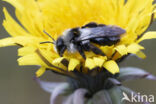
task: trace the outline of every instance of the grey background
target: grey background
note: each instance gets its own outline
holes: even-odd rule
[[[49,104],[49,94],[43,91],[33,79],[33,77],[37,68],[32,66],[33,67],[24,66],[26,67],[20,66],[18,66],[16,59],[18,58],[17,55],[17,47],[3,47],[5,48],[0,48],[0,104]],[[148,57],[144,60],[137,59],[136,57],[131,57],[127,60],[122,63],[121,66],[130,66],[142,68],[155,75],[156,75],[156,48],[155,43],[156,45],[156,40],[151,40],[149,41],[145,41],[141,43],[144,47],[145,45],[146,50],[144,51]],[[156,82],[152,81],[144,80],[135,80],[137,81],[132,81],[124,83],[124,85],[129,87],[136,91],[140,92],[142,94],[148,94],[146,95],[152,94],[156,96]],[[0,0],[0,38],[3,38],[9,36],[8,34],[2,26],[2,22],[4,18],[2,10],[3,7],[7,7],[10,13],[14,16],[14,8],[12,7],[8,4]],[[61,76],[57,75],[50,72],[46,72],[41,78],[46,80],[55,81],[62,81],[65,79]],[[153,23],[152,28],[151,26],[150,30],[156,30],[155,25],[156,27],[156,23]]]

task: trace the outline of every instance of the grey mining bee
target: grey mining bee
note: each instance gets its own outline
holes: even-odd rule
[[[66,50],[71,53],[77,52],[77,50],[84,59],[86,58],[85,51],[91,51],[96,54],[104,56],[105,55],[102,50],[101,50],[92,43],[99,45],[105,46],[106,45],[110,46],[117,43],[119,41],[122,34],[126,33],[127,32],[123,29],[117,26],[110,25],[98,24],[94,22],[91,22],[85,25],[85,26],[74,28],[69,29],[63,32],[63,34],[55,41],[50,35],[44,31],[50,38],[52,38],[53,42],[48,41],[42,42],[41,43],[41,44],[46,43],[51,43],[55,45],[55,48],[58,54],[62,57],[65,51]]]

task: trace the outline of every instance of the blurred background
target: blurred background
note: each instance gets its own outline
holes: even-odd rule
[[[18,66],[17,59],[18,58],[17,53],[17,48],[19,47],[3,47],[5,48],[0,48],[0,104],[49,104],[49,100],[50,94],[47,94],[49,93],[43,91],[39,86],[33,79],[33,77],[37,68],[33,66],[32,67],[24,66]],[[146,50],[144,51],[148,57],[144,60],[139,59],[134,56],[131,57],[120,65],[124,67],[129,66],[138,67],[144,69],[153,74],[156,75],[156,40],[151,40],[149,41],[145,41],[141,43],[144,47],[145,45]],[[131,81],[127,83],[124,83],[125,86],[127,86],[132,89],[141,93],[142,94],[151,95],[151,94],[156,96],[156,82],[147,80],[138,80],[134,81]],[[4,38],[9,36],[8,34],[3,27],[2,24],[4,18],[3,11],[2,12],[3,7],[7,7],[7,8],[13,17],[15,17],[14,12],[14,8],[10,5],[0,0],[0,38]],[[54,74],[50,72],[46,72],[41,78],[44,80],[55,81],[64,81],[64,79],[66,79],[59,75]],[[156,32],[156,23],[153,23],[153,24],[149,30],[155,30]]]

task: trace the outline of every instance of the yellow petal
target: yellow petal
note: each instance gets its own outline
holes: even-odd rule
[[[85,62],[85,67],[90,68],[88,69],[92,69],[96,67],[96,64],[95,64],[93,59],[89,58],[87,58]]]
[[[14,20],[9,14],[5,8],[3,10],[5,15],[5,19],[6,18],[3,23],[3,25],[8,33],[13,36],[26,35],[28,35],[28,33]]]
[[[54,66],[51,62],[51,60],[53,60],[52,58],[50,61],[50,58],[47,58],[47,54],[45,54],[43,50],[37,49],[35,52],[39,58],[39,60],[38,60],[41,64],[41,66],[45,66],[46,68],[54,70],[58,72],[61,72],[61,70],[60,70],[55,67]],[[56,63],[56,67],[57,66],[61,68],[64,69],[64,66],[62,64]],[[62,66],[63,66],[63,67],[62,68]],[[65,69],[66,69],[66,68],[65,67]]]
[[[28,45],[38,45],[42,40],[39,38],[31,36],[17,36],[15,37],[9,38],[5,38],[0,40],[0,47],[12,46],[13,45],[19,44],[23,46],[30,44]]]
[[[66,70],[67,70],[67,67],[65,66],[61,63],[64,58],[65,57],[62,57],[54,59],[52,63],[53,65],[63,69]]]
[[[37,53],[41,54],[49,63],[52,63],[52,60],[55,60],[54,62],[54,64],[58,64],[57,61],[60,61],[57,59],[58,58],[58,54],[56,52],[53,52],[54,51],[48,50],[48,49],[43,49],[43,48],[38,49]],[[62,60],[63,60],[63,57]],[[56,60],[55,59],[56,59]]]
[[[103,66],[105,67],[103,68],[105,68],[110,72],[113,74],[114,74],[119,72],[119,68],[117,64],[114,60],[110,60],[110,61],[105,62]]]
[[[44,66],[45,65],[40,59],[37,55],[36,53],[32,53],[34,54],[30,54],[19,58],[18,61],[19,65],[43,65]]]
[[[136,54],[137,56],[143,59],[147,58],[146,57],[146,56],[142,51],[138,51]]]
[[[101,51],[102,49],[104,53],[109,57],[111,57],[115,50],[113,45],[111,46],[101,46]]]
[[[1,39],[0,42],[0,47],[12,46],[16,44],[15,43],[13,39],[14,38],[3,38],[5,39]]]
[[[148,32],[146,33],[137,41],[138,43],[144,40],[156,38],[156,32]]]
[[[120,45],[115,48],[120,54],[122,56],[127,54],[127,49],[125,45]]]
[[[36,48],[31,46],[26,46],[28,47],[23,47],[18,49],[18,55],[21,56],[22,56],[35,52]]]
[[[73,71],[76,67],[76,66],[80,64],[80,61],[76,59],[72,58],[71,58],[69,63],[68,68],[69,71]]]
[[[16,0],[2,0],[5,1],[13,5],[13,6],[17,8],[21,11],[24,9],[22,5]]]
[[[30,45],[38,45],[42,40],[42,39],[37,37],[31,36],[17,36],[13,38],[15,43],[25,46]]]
[[[59,58],[55,58],[57,59],[53,60],[52,64],[57,65],[55,64],[60,64],[61,62],[64,58],[65,57],[61,57]]]
[[[46,70],[46,68],[45,67],[41,67],[41,68],[37,70],[36,75],[38,77],[39,77],[44,74],[44,73]]]
[[[117,53],[115,53],[112,59],[112,60],[116,60],[122,57],[120,53],[119,55],[118,51]]]
[[[140,45],[136,43],[134,43],[130,45],[126,48],[128,49],[128,53],[132,53],[135,54],[140,50],[141,50],[145,48]]]
[[[103,59],[98,57],[94,57],[93,59],[95,64],[96,64],[96,66],[102,67],[104,62],[105,62],[106,59]]]

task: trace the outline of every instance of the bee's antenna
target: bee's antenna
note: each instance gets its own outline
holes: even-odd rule
[[[54,42],[46,41],[42,42],[40,42],[40,44],[49,43],[56,44]]]
[[[51,43],[55,45],[56,42],[54,38],[51,37],[51,35],[49,35],[44,29],[43,31],[44,33],[49,36],[53,41],[54,42],[48,41],[40,42],[40,44],[49,43]]]
[[[52,35],[49,35],[44,29],[43,31],[44,33],[50,37],[54,42],[52,43],[55,43],[55,39],[52,37],[50,36]]]

